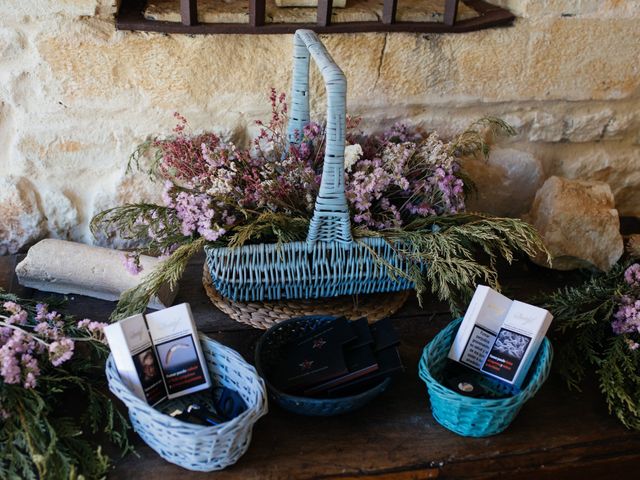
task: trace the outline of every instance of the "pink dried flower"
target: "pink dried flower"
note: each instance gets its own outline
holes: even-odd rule
[[[630,285],[636,287],[640,287],[640,263],[634,263],[625,270],[624,275],[625,282]]]
[[[134,253],[126,253],[122,255],[121,259],[124,266],[127,271],[128,272],[133,275],[138,275],[143,269],[143,268],[140,262],[140,256]]]
[[[51,362],[53,366],[58,366],[67,361],[73,356],[75,344],[72,339],[66,338],[54,342],[49,345],[49,357]]]
[[[632,333],[640,333],[640,300],[626,295],[621,298],[619,309],[614,313],[614,319],[612,322],[612,327],[615,334]]]
[[[16,314],[22,311],[22,307],[16,303],[11,301],[8,301],[3,304],[3,308],[8,312],[12,314]]]

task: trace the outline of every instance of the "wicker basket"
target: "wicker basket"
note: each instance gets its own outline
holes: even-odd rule
[[[309,109],[309,64],[311,55],[321,71],[327,91],[326,145],[321,183],[309,229],[306,242],[292,242],[281,244],[262,244],[231,248],[205,247],[208,265],[215,288],[222,295],[235,301],[252,301],[328,297],[366,293],[408,290],[414,286],[409,280],[389,275],[388,267],[406,271],[406,263],[384,239],[375,237],[362,238],[356,242],[352,239],[349,212],[345,195],[344,160],[346,125],[346,77],[328,53],[316,34],[309,30],[297,30],[294,36],[293,77],[291,109],[288,133],[290,143],[298,141],[304,126],[310,122]]]
[[[269,301],[241,302],[233,301],[223,296],[215,289],[205,263],[203,274],[203,284],[206,293],[212,304],[235,321],[246,324],[259,329],[267,329],[278,323],[292,318],[315,315],[343,316],[350,320],[354,320],[365,317],[372,323],[392,315],[402,307],[410,295],[411,291],[377,293],[367,295],[334,297],[329,300],[321,299],[277,300]]]
[[[365,391],[355,395],[325,399],[295,396],[282,392],[269,381],[269,374],[281,359],[281,352],[283,346],[322,327],[327,322],[335,320],[333,316],[308,316],[284,321],[272,327],[264,333],[258,342],[255,352],[255,362],[259,375],[264,378],[268,388],[270,398],[283,408],[297,414],[313,416],[331,416],[344,414],[359,409],[385,391],[391,383],[391,378],[387,378]]]
[[[138,398],[123,384],[118,373],[112,356],[107,360],[106,373],[110,390],[128,407],[130,419],[134,429],[146,443],[164,459],[189,470],[202,471],[210,471],[219,470],[235,463],[246,452],[250,443],[253,426],[258,419],[268,412],[264,382],[257,374],[255,369],[244,361],[238,353],[203,335],[200,335],[201,344],[211,377],[213,383],[233,389],[241,395],[247,406],[247,410],[233,419],[218,426],[203,426],[181,421],[166,414],[178,408],[183,409],[189,404],[196,403],[212,406],[211,392],[207,391],[163,402],[158,409],[150,406]]]
[[[439,380],[447,361],[448,353],[462,319],[457,319],[440,332],[424,349],[419,365],[419,376],[427,385],[433,416],[440,424],[459,435],[475,437],[490,436],[501,432],[508,427],[526,401],[535,395],[549,375],[553,354],[550,342],[545,338],[541,345],[532,365],[530,373],[522,389],[516,393],[512,392],[511,387],[503,383],[487,379],[493,390],[507,395],[506,397],[489,399],[463,396],[442,385]]]

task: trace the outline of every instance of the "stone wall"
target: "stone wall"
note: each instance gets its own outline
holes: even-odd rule
[[[194,36],[114,31],[114,0],[3,0],[0,4],[0,186],[0,253],[13,251],[43,235],[91,242],[87,226],[93,214],[109,205],[156,196],[154,187],[124,174],[129,154],[147,135],[171,131],[174,110],[186,115],[194,130],[213,129],[244,138],[252,128],[252,119],[267,116],[269,87],[287,91],[290,79],[291,36],[285,35],[263,36]],[[539,184],[550,175],[609,182],[621,215],[640,215],[640,2],[619,0],[492,0],[511,9],[519,17],[513,27],[453,35],[382,33],[325,36],[326,45],[347,74],[349,111],[364,116],[370,129],[402,119],[451,136],[482,115],[500,116],[518,128],[519,134],[498,148],[489,163],[473,162],[468,166],[482,190],[474,205],[501,214],[519,215],[527,209]],[[315,75],[313,105],[318,113],[323,105],[322,86]]]

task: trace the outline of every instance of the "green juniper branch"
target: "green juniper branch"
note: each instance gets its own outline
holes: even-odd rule
[[[631,288],[623,279],[624,272],[629,263],[619,263],[606,273],[596,274],[582,284],[574,287],[563,288],[550,295],[542,301],[542,306],[552,312],[554,318],[552,336],[559,346],[554,364],[556,369],[565,379],[569,388],[578,390],[588,374],[594,374],[611,414],[615,415],[627,428],[640,429],[640,351],[629,349],[630,338],[628,334],[615,335],[612,328],[612,320],[621,298],[631,292]]]

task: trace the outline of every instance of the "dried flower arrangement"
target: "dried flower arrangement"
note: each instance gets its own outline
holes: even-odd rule
[[[167,256],[167,260],[136,288],[123,294],[113,318],[119,318],[144,309],[150,297],[165,282],[173,283],[179,279],[189,258],[206,244],[235,247],[250,243],[290,242],[305,239],[320,183],[325,134],[323,126],[312,122],[303,128],[295,142],[290,143],[286,134],[287,106],[284,95],[271,90],[272,115],[268,123],[257,122],[260,132],[248,148],[242,149],[212,133],[189,134],[186,119],[176,113],[179,123],[171,137],[154,139],[142,144],[132,156],[130,166],[147,170],[151,177],[164,182],[163,205],[129,204],[101,212],[92,221],[92,232],[116,232],[123,238],[145,242],[124,260],[130,271],[139,272],[138,254],[145,253]],[[349,118],[345,159],[345,182],[354,238],[377,235],[388,241],[413,266],[406,271],[394,270],[392,274],[407,277],[415,284],[419,299],[428,286],[440,299],[447,300],[456,311],[479,280],[497,286],[495,263],[499,255],[511,262],[518,251],[531,255],[544,248],[534,228],[520,220],[465,213],[465,197],[470,185],[461,168],[461,157],[489,151],[484,135],[487,131],[513,133],[511,128],[499,119],[487,118],[477,122],[451,142],[443,142],[436,133],[426,134],[399,124],[383,134],[365,134],[357,130],[359,122]],[[475,259],[479,249],[489,260],[483,264]],[[425,270],[418,266],[426,263],[430,266]]]
[[[104,478],[110,466],[109,457],[102,451],[99,441],[104,438],[123,452],[129,450],[127,434],[128,422],[115,408],[107,394],[104,367],[108,351],[102,331],[104,324],[86,319],[79,321],[64,316],[48,306],[0,292],[0,478],[40,479],[49,478]]]
[[[554,325],[557,342],[562,347],[557,349],[559,358],[556,363],[570,388],[578,390],[585,378],[594,373],[610,412],[614,415],[628,428],[640,429],[640,264],[632,259],[615,265],[609,272],[594,276],[579,286],[561,289],[548,297],[543,305],[555,315]],[[640,252],[636,252],[635,257],[640,259]]]

